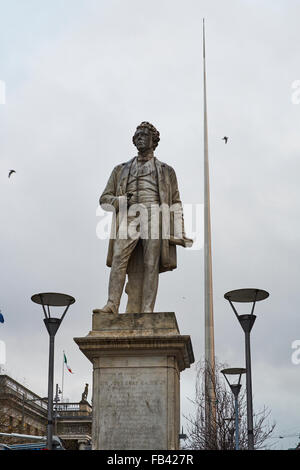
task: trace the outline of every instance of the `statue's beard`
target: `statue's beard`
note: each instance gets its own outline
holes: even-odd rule
[[[148,148],[150,147],[146,148],[141,146],[139,147],[137,147],[138,153],[138,160],[141,161],[146,161],[152,158],[153,156],[153,149],[152,147]]]

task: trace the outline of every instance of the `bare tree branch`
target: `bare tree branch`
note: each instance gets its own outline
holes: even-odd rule
[[[235,406],[234,397],[230,389],[221,375],[221,370],[227,366],[216,362],[215,368],[216,372],[215,377],[208,367],[205,367],[205,360],[198,363],[197,369],[196,388],[196,397],[194,401],[191,400],[195,406],[195,415],[185,416],[188,422],[187,429],[187,434],[188,438],[185,448],[194,449],[219,450],[231,450],[235,448]],[[271,435],[275,427],[275,423],[271,423],[270,418],[270,410],[264,406],[263,409],[259,410],[254,413],[254,441],[255,449],[263,449],[266,445],[266,441]],[[239,396],[239,449],[248,449],[247,413],[246,394],[245,386]],[[206,374],[211,374],[211,386],[215,388],[216,406],[216,414],[214,420],[208,424],[205,420],[206,397],[205,390],[205,378]]]

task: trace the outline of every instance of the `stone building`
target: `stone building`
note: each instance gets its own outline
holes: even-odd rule
[[[14,433],[19,433],[33,435],[45,435],[46,431],[47,411],[47,403],[39,396],[7,375],[0,375],[0,428],[1,432]],[[3,436],[0,441],[4,442],[5,438]]]
[[[0,374],[0,432],[44,436],[46,435],[47,415],[47,400],[36,394],[7,375]],[[88,446],[91,440],[92,412],[92,407],[85,399],[77,403],[58,403],[54,405],[54,427],[53,432],[61,438],[66,449],[83,449]],[[0,442],[5,443],[17,443],[24,442],[24,439],[20,439],[8,437],[0,436]]]
[[[55,434],[57,434],[63,442],[66,449],[71,450],[84,450],[86,446],[89,446],[91,442],[92,416],[92,407],[87,401],[78,403],[58,403],[56,406],[54,422],[54,426]]]

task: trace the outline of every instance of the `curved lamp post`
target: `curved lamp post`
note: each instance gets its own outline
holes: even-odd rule
[[[257,317],[253,314],[256,302],[266,299],[269,295],[269,293],[263,290],[252,288],[247,288],[245,289],[240,289],[227,292],[224,296],[226,300],[228,300],[245,334],[245,345],[246,367],[246,378],[247,400],[247,415],[248,437],[248,450],[254,450],[253,418],[252,386],[251,365],[250,337],[250,333]],[[238,314],[232,302],[249,303],[253,302],[251,314],[238,315]]]
[[[241,388],[241,382],[240,384],[242,374],[246,374],[246,369],[242,368],[229,368],[221,370],[221,372],[225,378],[234,396],[235,400],[235,450],[239,450],[239,415],[238,398]],[[235,376],[239,376],[238,381],[238,383],[231,383],[228,378],[227,376],[231,376],[231,375]]]
[[[70,305],[74,303],[75,299],[69,295],[57,293],[40,293],[32,296],[31,300],[35,303],[42,305],[43,311],[45,316],[44,320],[49,336],[49,359],[48,382],[48,412],[47,435],[47,448],[52,451],[53,423],[53,386],[54,364],[54,341],[55,335]],[[50,307],[65,307],[65,310],[60,318],[52,317],[50,311]]]

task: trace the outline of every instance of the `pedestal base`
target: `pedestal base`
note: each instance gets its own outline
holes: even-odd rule
[[[85,338],[74,338],[80,349],[93,362],[93,449],[112,450],[179,449],[180,415],[180,372],[193,363],[194,359],[190,337],[180,335],[174,313],[167,312],[159,313],[124,314],[115,315],[99,313],[95,309],[93,317],[93,330]]]

